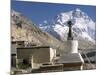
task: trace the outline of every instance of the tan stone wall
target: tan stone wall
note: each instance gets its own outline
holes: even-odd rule
[[[19,59],[30,58],[30,57],[33,53],[33,49],[17,49],[17,59]]]
[[[35,48],[37,49],[33,48],[27,48],[29,49],[25,48],[27,49],[23,48],[21,50],[21,48],[17,50],[17,59],[23,59],[28,58],[26,59],[31,59],[32,55],[33,57],[34,64],[35,63],[39,63],[50,62],[50,48]]]
[[[33,55],[33,59],[34,63],[41,63],[50,62],[50,49],[48,48],[41,48],[39,49],[35,49]]]

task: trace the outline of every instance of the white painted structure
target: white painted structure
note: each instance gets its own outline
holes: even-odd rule
[[[69,25],[69,33],[68,33],[68,37],[66,43],[65,44],[66,44],[66,50],[65,50],[61,54],[60,58],[59,58],[57,63],[61,64],[61,63],[64,64],[64,66],[66,66],[66,69],[69,70],[71,68],[71,69],[74,69],[75,68],[75,69],[82,69],[82,66],[83,66],[84,61],[81,55],[80,55],[80,53],[78,52],[78,40],[76,40],[73,38],[73,34],[72,34],[72,22],[70,21],[68,22],[68,25]],[[70,66],[69,65],[70,65]],[[72,66],[73,65],[73,66]],[[68,67],[69,66],[69,67]]]
[[[69,53],[65,55],[62,55],[58,61],[57,62],[58,64],[62,64],[67,67],[65,68],[68,70],[82,70],[84,61],[81,55],[79,54],[81,53]]]
[[[67,52],[68,53],[78,53],[78,41],[76,40],[67,40],[67,49],[65,53]]]

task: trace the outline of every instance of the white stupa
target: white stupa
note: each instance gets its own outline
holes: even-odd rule
[[[62,63],[65,64],[63,65],[67,67],[66,68],[68,71],[71,67],[72,70],[77,69],[81,69],[81,71],[84,63],[84,61],[81,55],[78,51],[78,40],[75,40],[72,33],[72,22],[70,21],[68,21],[69,29],[68,36],[66,44],[67,48],[66,46],[66,50],[64,50],[61,54],[61,56],[57,63]],[[69,67],[69,65],[70,65],[70,66]],[[75,65],[76,65],[76,66],[75,67]]]
[[[70,21],[68,21],[69,29],[67,41],[67,52],[70,53],[78,53],[78,40],[75,40],[73,36],[72,29],[72,22]]]

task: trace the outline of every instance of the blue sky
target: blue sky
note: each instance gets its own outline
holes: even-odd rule
[[[39,24],[46,20],[50,21],[51,20],[58,14],[62,12],[66,12],[69,11],[77,9],[75,8],[80,8],[83,12],[87,13],[89,17],[91,17],[93,21],[96,21],[96,8],[97,7],[93,6],[88,5],[90,6],[86,5],[77,5],[67,4],[63,4],[49,3],[44,3],[36,2],[32,2],[18,1],[12,0],[11,3],[11,9],[12,9],[21,13],[33,21],[33,23],[38,24]]]

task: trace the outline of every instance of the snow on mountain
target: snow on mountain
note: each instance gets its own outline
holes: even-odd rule
[[[75,39],[82,40],[87,40],[92,42],[95,43],[95,38],[96,40],[95,36],[96,32],[95,31],[95,22],[85,13],[78,8],[77,9],[67,12],[63,12],[57,15],[54,19],[52,23],[48,23],[48,21],[46,21],[42,24],[39,25],[39,26],[42,30],[46,31],[54,36],[59,39],[63,41],[66,41],[67,40],[67,36],[68,30],[69,29],[67,23],[69,20],[72,20],[73,24],[72,29],[73,29],[74,37]]]

